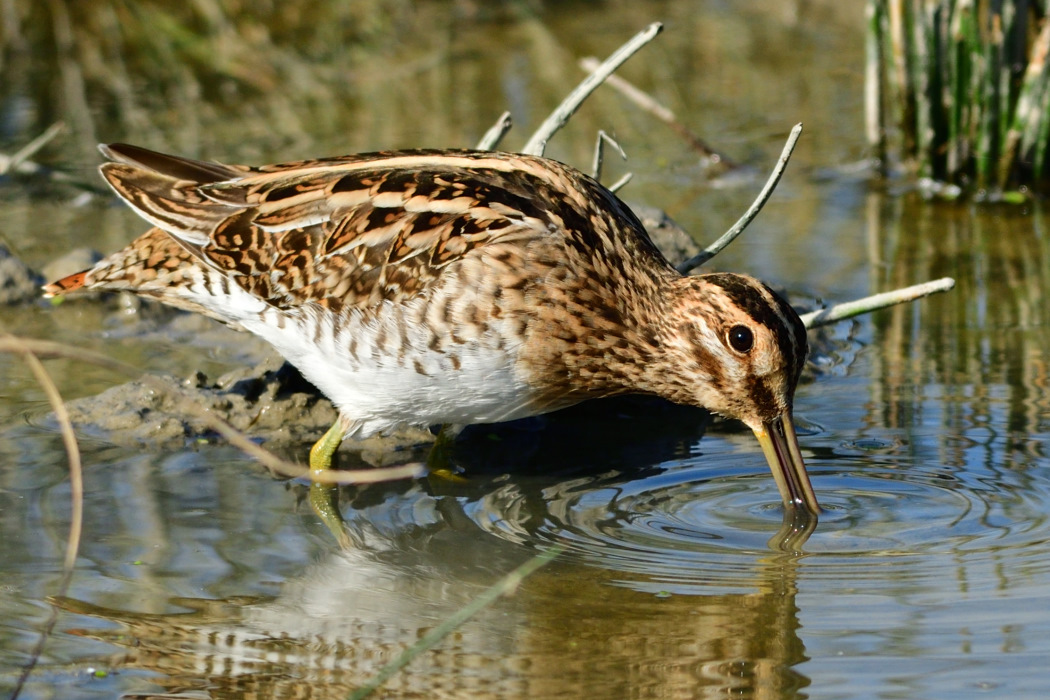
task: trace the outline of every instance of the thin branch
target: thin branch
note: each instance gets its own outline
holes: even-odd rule
[[[56,122],[41,134],[31,141],[10,157],[0,155],[0,174],[17,171],[22,164],[27,162],[34,155],[62,132],[65,128],[63,122]]]
[[[509,596],[515,592],[525,578],[560,555],[565,549],[565,545],[557,544],[533,557],[512,571],[495,584],[484,591],[477,598],[430,631],[417,642],[380,670],[371,680],[357,689],[349,696],[350,700],[360,700],[370,695],[418,656],[437,645],[473,616],[502,597]]]
[[[530,138],[521,153],[540,156],[544,154],[547,143],[556,132],[563,127],[587,97],[605,80],[626,61],[662,31],[663,25],[657,22],[650,25],[627,42],[602,63],[598,70],[592,73],[577,86],[540,126]]]
[[[487,151],[495,149],[512,126],[512,120],[510,111],[505,111],[500,116],[495,124],[489,128],[476,147],[477,150]]]
[[[701,265],[711,259],[738,237],[757,215],[768,200],[779,181],[784,171],[797,142],[802,130],[802,123],[794,125],[779,158],[767,181],[756,199],[740,219],[724,234],[701,252],[677,266],[678,271],[683,274],[687,274],[693,269]]]
[[[66,596],[73,574],[82,534],[83,516],[83,488],[82,461],[75,435],[67,410],[57,387],[37,356],[16,338],[5,334],[2,339],[15,347],[15,352],[21,354],[44,392],[56,415],[66,452],[70,479],[71,510],[69,532],[57,596]],[[53,605],[50,613],[30,654],[29,661],[22,669],[11,696],[12,700],[17,698],[35,668],[58,619],[58,610]]]
[[[608,188],[611,192],[616,193],[623,187],[633,178],[633,172],[629,172],[624,174],[621,178],[614,183]]]
[[[16,337],[7,334],[0,336],[0,352],[16,354],[32,353],[41,359],[69,359],[80,360],[121,373],[139,375],[142,371],[130,365],[112,359],[104,355],[53,341]]]
[[[425,465],[415,463],[393,467],[375,468],[355,470],[331,470],[320,475],[311,473],[309,469],[282,459],[252,441],[225,421],[212,414],[207,408],[182,393],[176,396],[185,412],[198,418],[208,427],[221,435],[250,456],[256,459],[273,472],[290,478],[303,479],[325,483],[357,484],[416,477],[426,473]],[[131,377],[136,377],[160,391],[172,395],[172,387],[153,375],[142,375],[141,369],[92,352],[50,341],[0,336],[0,352],[12,352],[21,354],[28,351],[43,359],[60,358],[82,361],[116,371]]]
[[[729,168],[735,168],[738,164],[723,154],[717,151],[677,119],[673,112],[650,95],[623,78],[611,74],[605,82],[643,110],[667,125],[703,157],[707,158],[713,163],[720,163]],[[595,57],[585,57],[579,61],[580,67],[589,72],[596,71],[600,64]]]
[[[602,168],[604,160],[604,147],[606,143],[610,144],[621,156],[623,160],[627,161],[627,156],[623,148],[614,138],[610,136],[603,130],[599,130],[595,147],[591,176],[596,180],[600,181]]]
[[[914,300],[937,293],[949,291],[955,286],[955,280],[951,278],[942,278],[933,281],[898,289],[835,305],[831,307],[803,314],[800,318],[808,329],[816,328],[845,319],[875,311],[880,309]]]
[[[321,472],[315,472],[280,458],[252,441],[225,421],[201,409],[188,396],[179,396],[181,406],[188,408],[206,423],[207,427],[218,433],[230,443],[275,473],[292,478],[304,478],[315,482],[329,484],[365,484],[419,477],[425,474],[427,470],[425,464],[418,462],[392,467],[352,470],[328,470]],[[143,379],[159,388],[170,388],[156,378],[148,375]]]
[[[68,541],[63,566],[70,574],[75,563],[82,533],[83,499],[83,476],[81,455],[69,414],[57,387],[38,358],[32,352],[26,352],[24,358],[44,392],[55,414],[63,444],[66,452],[70,478],[71,518]]]

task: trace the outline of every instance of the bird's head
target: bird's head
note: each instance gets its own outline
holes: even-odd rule
[[[805,326],[790,305],[762,283],[748,276],[726,273],[714,273],[678,279],[662,343],[668,362],[662,369],[667,392],[658,392],[675,401],[702,406],[721,415],[740,420],[753,430],[760,442],[786,507],[791,509],[804,508],[815,514],[820,510],[799,450],[792,417],[793,397],[808,350]]]

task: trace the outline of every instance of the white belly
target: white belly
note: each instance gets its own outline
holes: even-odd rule
[[[428,347],[434,337],[424,325],[399,323],[395,313],[408,313],[399,308],[368,324],[357,313],[344,322],[338,333],[317,333],[315,320],[306,317],[286,318],[283,324],[276,322],[276,309],[240,323],[272,344],[335,404],[351,425],[347,436],[363,437],[403,425],[467,424],[505,421],[537,413],[529,400],[531,393],[520,371],[515,370],[516,344],[505,342],[501,350],[496,333],[455,344],[446,343],[440,351]]]

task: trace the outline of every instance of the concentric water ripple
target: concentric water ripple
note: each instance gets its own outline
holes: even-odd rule
[[[624,474],[584,477],[545,486],[536,494],[514,480],[492,491],[465,510],[481,528],[500,537],[521,542],[541,540],[567,543],[570,555],[587,564],[625,574],[624,583],[637,585],[639,577],[668,586],[755,584],[756,563],[777,554],[771,547],[784,517],[776,487],[768,474],[726,466],[727,459],[681,463],[657,475],[633,479]],[[809,575],[885,583],[872,569],[891,566],[901,573],[902,560],[912,558],[923,567],[915,574],[933,579],[944,574],[943,568],[964,557],[969,563],[1010,557],[1015,563],[1030,550],[1034,566],[1046,566],[1036,557],[1050,536],[1046,514],[1050,498],[1045,489],[979,478],[964,471],[873,463],[870,453],[866,459],[836,457],[825,464],[813,460],[809,468],[824,510],[814,533],[802,546],[800,558]]]

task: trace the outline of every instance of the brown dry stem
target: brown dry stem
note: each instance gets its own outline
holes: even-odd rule
[[[0,339],[0,349],[21,355],[44,392],[55,413],[67,455],[68,470],[70,475],[71,511],[69,532],[57,596],[66,596],[71,582],[82,533],[83,513],[83,481],[81,455],[69,416],[57,387],[38,357],[25,343],[16,337],[4,334]],[[38,663],[47,641],[57,623],[58,609],[53,606],[41,630],[39,638],[30,653],[28,662],[22,669],[11,695],[12,700],[18,697],[25,683]]]

